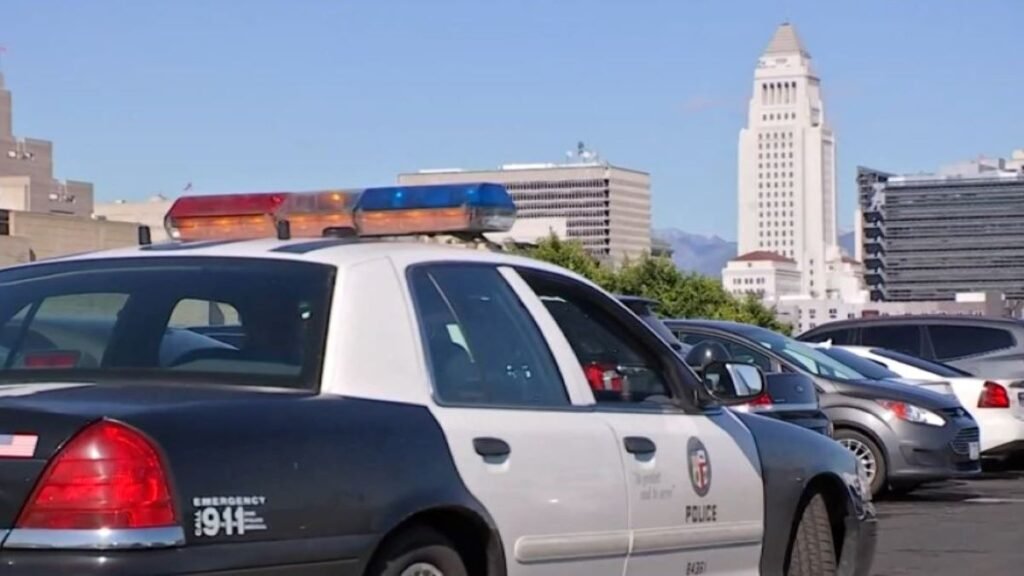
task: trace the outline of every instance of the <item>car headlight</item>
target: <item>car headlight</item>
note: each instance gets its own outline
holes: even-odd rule
[[[939,427],[944,426],[946,422],[941,416],[929,410],[907,403],[895,401],[883,400],[875,401],[891,413],[895,417],[905,421]]]

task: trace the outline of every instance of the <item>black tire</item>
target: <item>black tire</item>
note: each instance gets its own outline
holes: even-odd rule
[[[429,528],[417,527],[400,533],[385,543],[367,572],[367,576],[400,576],[408,569],[418,564],[431,567],[433,571],[425,570],[421,574],[447,576],[468,576],[463,560],[449,540],[441,534]],[[413,576],[419,576],[418,572]]]
[[[872,497],[877,497],[884,493],[888,486],[888,474],[885,454],[875,441],[866,435],[854,430],[845,428],[842,428],[835,431],[834,440],[841,443],[847,441],[860,444],[869,450],[872,454],[875,465],[875,473],[870,483]]]
[[[797,529],[790,547],[790,558],[786,576],[834,576],[837,572],[837,562],[829,514],[823,498],[819,493],[812,497],[803,510]]]

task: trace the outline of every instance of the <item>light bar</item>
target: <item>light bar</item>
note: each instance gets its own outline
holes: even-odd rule
[[[280,237],[310,238],[356,232],[361,236],[391,236],[445,234],[463,234],[477,236],[483,233],[508,231],[514,222],[516,209],[511,197],[503,186],[489,183],[369,188],[361,190],[333,190],[298,193],[284,192],[182,197],[175,201],[164,220],[169,237],[183,241],[208,240],[233,240]]]
[[[294,194],[289,196],[279,213],[279,217],[288,220],[292,237],[320,237],[335,229],[354,227],[352,212],[359,193],[339,190],[314,193]]]
[[[516,209],[511,197],[503,186],[489,183],[468,184],[370,188],[363,190],[355,209],[355,224],[360,236],[395,236],[415,234],[460,233],[474,234],[508,231],[515,221]]]
[[[291,236],[297,237],[321,237],[328,229],[352,227],[352,208],[358,193],[340,190],[302,193],[269,193],[182,197],[175,201],[164,220],[170,237],[181,241],[270,238],[276,236],[278,223],[287,219]]]
[[[288,197],[287,193],[259,193],[257,194],[242,194],[180,197],[176,200],[165,217],[165,226],[170,237],[175,239],[182,240],[247,239],[274,236],[276,228],[275,214]]]

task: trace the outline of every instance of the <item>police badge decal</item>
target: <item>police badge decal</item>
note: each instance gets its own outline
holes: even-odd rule
[[[688,442],[688,465],[691,482],[694,490],[698,496],[702,497],[706,496],[711,486],[712,474],[711,463],[707,450],[698,437],[691,437]]]

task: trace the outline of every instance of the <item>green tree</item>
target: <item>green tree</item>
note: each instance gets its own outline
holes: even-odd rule
[[[615,270],[602,266],[578,242],[561,240],[553,236],[539,242],[537,246],[521,251],[525,255],[558,265],[578,273],[616,294],[641,296],[657,300],[661,305],[659,311],[663,316],[673,318],[698,318],[728,320],[753,324],[788,333],[791,328],[777,321],[773,310],[766,307],[754,297],[736,298],[726,291],[718,280],[698,274],[681,272],[668,258],[646,256],[634,261],[628,261]]]
[[[513,252],[547,262],[570,270],[604,287],[610,282],[613,275],[610,270],[603,267],[583,246],[579,241],[571,240],[563,240],[553,234],[539,242],[536,246],[518,250],[513,250]]]

